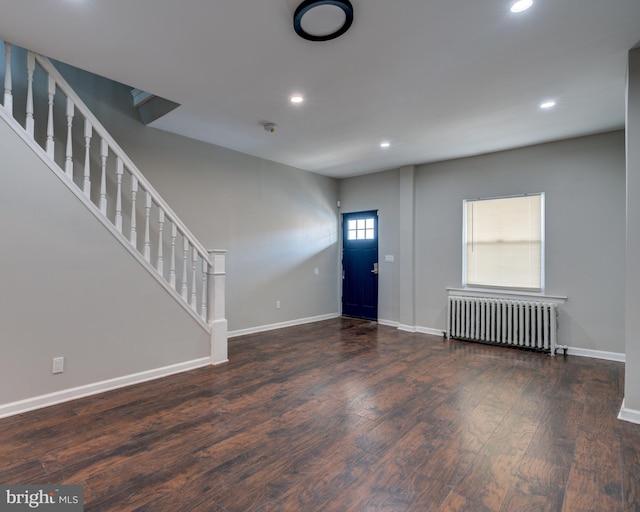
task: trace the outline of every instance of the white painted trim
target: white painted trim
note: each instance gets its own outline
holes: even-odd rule
[[[637,424],[640,424],[640,410],[630,409],[625,407],[625,400],[624,398],[618,415],[618,419],[621,420]]]
[[[219,320],[215,320],[210,323],[211,331],[210,341],[211,351],[211,363],[215,365],[228,362],[228,322],[225,318]]]
[[[446,332],[442,329],[431,328],[427,327],[422,327],[418,326],[417,328],[416,326],[416,332],[424,334],[434,335],[437,336],[444,337],[446,336]]]
[[[398,330],[408,332],[425,334],[438,336],[442,337],[446,336],[443,330],[433,328],[417,326],[410,326],[402,324],[398,324]]]
[[[565,296],[557,296],[540,293],[512,290],[507,290],[476,288],[465,288],[447,287],[448,296],[462,296],[477,297],[498,298],[520,300],[540,301],[551,302],[558,304],[565,304],[569,298]]]
[[[379,319],[378,324],[397,328],[397,329],[405,332],[418,333],[433,335],[444,337],[445,335],[444,331],[440,329],[425,327],[415,326],[411,326],[394,321],[389,320]]]
[[[278,323],[237,330],[228,332],[228,338],[231,338],[245,335],[258,333],[273,330],[316,322],[337,318],[341,316],[338,312],[328,314],[294,320]]]
[[[619,353],[595,350],[579,348],[577,347],[568,347],[567,354],[576,356],[593,358],[607,360],[621,362],[625,362],[625,353]],[[562,354],[561,348],[557,353]]]
[[[124,376],[85,385],[27,399],[6,404],[0,405],[0,418],[11,416],[81,398],[128,386],[153,380],[175,374],[210,365],[212,360],[209,356],[199,359],[188,361]]]

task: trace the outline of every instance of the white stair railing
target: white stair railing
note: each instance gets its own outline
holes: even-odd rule
[[[47,58],[5,42],[4,91],[2,109],[22,127],[27,138],[39,146],[55,164],[62,178],[103,222],[113,228],[114,233],[190,313],[198,321],[217,337],[214,362],[226,361],[226,321],[224,317],[224,283],[225,251],[207,251],[148,181]],[[17,96],[24,96],[24,109],[17,109]],[[24,72],[20,81],[16,70],[23,65]],[[142,237],[137,236],[141,227]]]

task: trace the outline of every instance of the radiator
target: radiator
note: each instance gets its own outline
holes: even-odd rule
[[[456,296],[449,296],[447,313],[447,337],[451,338],[546,351],[555,355],[557,348],[567,349],[557,345],[557,307],[556,303]]]

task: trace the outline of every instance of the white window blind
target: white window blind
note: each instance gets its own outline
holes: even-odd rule
[[[544,244],[544,194],[464,201],[464,261],[463,278],[465,285],[538,290],[542,291],[544,276],[543,248]]]

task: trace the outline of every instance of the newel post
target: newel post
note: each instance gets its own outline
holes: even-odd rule
[[[208,321],[211,328],[211,363],[215,365],[221,363],[228,361],[227,321],[225,315],[225,284],[226,272],[225,268],[226,260],[226,250],[209,250],[208,281]]]

